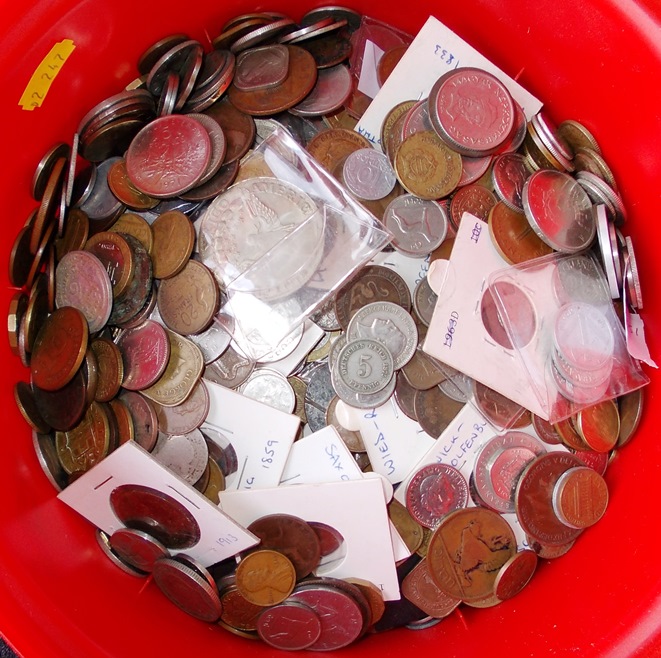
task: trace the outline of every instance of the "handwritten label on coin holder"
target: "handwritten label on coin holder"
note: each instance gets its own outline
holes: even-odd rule
[[[71,507],[100,529],[109,534],[124,526],[114,513],[110,503],[110,496],[113,490],[122,485],[137,484],[157,490],[171,497],[189,511],[200,528],[200,539],[194,546],[185,549],[185,553],[198,561],[204,566],[208,566],[234,555],[258,543],[258,539],[217,507],[203,495],[160,464],[149,453],[133,442],[127,442],[121,446],[58,494],[58,498]]]
[[[358,268],[366,263],[390,241],[391,237],[374,216],[349,196],[334,178],[327,172],[284,130],[276,128],[246,161],[246,168],[255,162],[264,176],[237,183],[225,193],[233,196],[231,206],[222,210],[223,194],[216,199],[202,217],[199,238],[203,245],[200,249],[203,260],[214,272],[225,289],[227,300],[221,311],[235,321],[228,329],[247,355],[256,360],[274,350],[283,338],[326,301]],[[214,223],[231,215],[241,235],[229,253],[223,253],[227,240],[220,236]],[[298,217],[301,221],[288,220],[289,215]],[[287,211],[293,203],[296,213]]]
[[[390,526],[381,483],[375,479],[364,479],[352,481],[306,485],[299,485],[249,491],[226,491],[220,493],[220,508],[241,525],[247,526],[255,520],[269,514],[282,513],[295,515],[307,521],[315,521],[327,524],[336,529],[343,536],[347,550],[345,559],[332,570],[325,571],[323,575],[341,578],[355,577],[358,573],[362,579],[371,581],[381,589],[386,600],[396,600],[400,597],[390,532]]]
[[[490,238],[487,224],[468,213],[464,213],[458,231],[429,329],[422,349],[441,361],[500,393],[520,405],[547,419],[545,408],[529,385],[527,374],[513,349],[506,349],[496,342],[488,333],[483,322],[480,308],[489,275],[506,267],[506,263],[496,250]]]
[[[526,374],[529,389],[533,391],[545,413],[540,415],[551,422],[557,422],[603,400],[618,397],[648,384],[650,380],[627,349],[624,329],[613,307],[604,273],[591,256],[581,254],[564,256],[555,254],[492,273],[489,279],[503,324]],[[598,354],[601,348],[598,328],[603,327],[610,342],[604,354],[612,368],[593,386],[578,387],[595,390],[590,399],[569,399],[562,393],[552,373],[555,361],[554,355],[560,350],[556,329],[558,316],[572,306],[590,311],[599,322],[599,327],[588,317],[588,323],[577,320],[567,338],[570,344],[576,344],[575,351],[582,350],[583,355]],[[533,307],[537,328],[531,339],[524,329],[519,310],[508,295],[501,294],[504,284],[523,290]],[[592,377],[594,372],[586,370],[586,378]]]
[[[404,101],[421,99],[427,97],[433,85],[441,75],[458,67],[475,67],[483,69],[495,75],[508,89],[516,101],[522,106],[527,118],[531,117],[541,109],[542,103],[504,72],[437,19],[430,16],[382,87],[356,126],[356,130],[378,147],[381,126],[388,112],[397,104]]]
[[[287,458],[300,424],[300,417],[288,414],[215,383],[207,381],[210,403],[209,411],[205,423],[218,430],[229,440],[237,455],[238,470],[227,477],[226,484],[227,489],[252,489],[277,486],[280,481]]]
[[[419,424],[405,415],[392,398],[378,408],[364,410],[359,418],[360,430],[373,471],[384,476],[393,484],[399,482],[409,471],[412,465],[435,443],[435,439],[422,430]]]

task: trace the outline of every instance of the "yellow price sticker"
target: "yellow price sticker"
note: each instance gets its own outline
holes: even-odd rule
[[[70,39],[64,39],[54,45],[38,66],[31,77],[19,101],[19,105],[25,110],[31,111],[41,106],[55,78],[75,48],[74,42]]]

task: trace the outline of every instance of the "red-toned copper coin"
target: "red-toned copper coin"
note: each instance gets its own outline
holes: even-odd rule
[[[379,60],[377,67],[377,78],[380,85],[382,86],[408,49],[408,45],[402,45],[391,48],[385,52]]]
[[[491,191],[480,185],[476,184],[471,184],[459,188],[452,197],[450,204],[450,219],[456,231],[459,225],[464,212],[468,212],[482,220],[487,221],[489,214],[496,203],[497,199]]]
[[[26,421],[34,431],[40,434],[47,434],[51,431],[51,427],[43,418],[35,399],[33,391],[29,384],[20,380],[14,386],[14,399],[19,410]]]
[[[414,407],[415,413],[421,426],[428,434],[434,438],[438,438],[451,422],[457,414],[463,408],[464,403],[456,401],[445,395],[437,385],[430,389],[416,392],[414,400]]]
[[[599,475],[604,476],[609,464],[611,457],[611,453],[605,452],[597,452],[590,450],[574,451],[575,456],[579,458],[584,464],[586,466],[596,471]]]
[[[436,528],[444,516],[467,505],[469,498],[468,484],[462,474],[454,467],[444,464],[428,464],[419,469],[410,480],[406,492],[406,505],[413,518],[425,527]]]
[[[473,391],[473,402],[478,409],[492,424],[501,429],[507,428],[512,429],[518,429],[530,425],[530,414],[521,406],[492,389],[474,380],[472,385]]]
[[[147,533],[142,531],[128,528],[120,528],[110,536],[109,543],[112,550],[133,567],[150,574],[157,559],[171,556],[169,550],[159,541]]]
[[[108,402],[118,394],[123,378],[123,362],[121,353],[118,348],[113,342],[106,338],[97,338],[91,342],[91,348],[96,357],[99,374],[99,379],[95,395],[95,399],[100,402]]]
[[[124,374],[123,387],[129,390],[142,390],[154,384],[162,375],[168,364],[170,353],[170,343],[165,329],[159,324],[152,320],[147,320],[141,326],[127,330],[118,338],[117,345],[122,355],[124,366]]]
[[[553,508],[553,493],[555,485],[565,471],[578,466],[583,466],[582,462],[572,454],[561,452],[552,452],[538,457],[526,467],[518,482],[515,494],[516,513],[523,531],[545,545],[552,546],[565,545],[577,538],[581,530],[569,528],[558,519]]]
[[[63,236],[55,240],[56,260],[61,260],[64,255],[70,251],[79,250],[83,249],[89,236],[89,218],[83,211],[77,208],[70,208],[66,216]]]
[[[429,546],[427,557],[431,575],[438,587],[451,597],[467,601],[477,601],[493,594],[495,579],[499,570],[516,551],[516,539],[510,526],[498,513],[482,508],[466,508],[452,513],[443,520],[432,536]]]
[[[533,413],[532,418],[532,425],[538,437],[545,443],[552,445],[557,445],[562,443],[562,439],[558,434],[552,424]]]
[[[32,264],[33,257],[30,251],[31,228],[28,224],[20,230],[14,241],[10,255],[9,268],[9,279],[10,283],[13,287],[20,288],[25,284]]]
[[[220,585],[220,597],[222,606],[221,621],[234,629],[241,631],[256,631],[259,617],[264,610],[264,607],[254,604],[246,599],[235,585],[224,586]]]
[[[583,529],[595,524],[605,514],[609,498],[608,487],[603,477],[593,469],[586,466],[579,466],[568,470],[562,474],[555,485],[553,493],[553,508],[558,519],[570,528]]]
[[[344,538],[340,532],[334,528],[326,524],[319,522],[309,522],[308,524],[315,532],[319,541],[320,547],[320,553],[321,557],[325,557],[333,553],[339,549],[344,542]]]
[[[88,335],[88,325],[84,316],[79,310],[72,307],[64,307],[53,312],[48,318],[38,333],[32,353],[31,364],[31,370],[33,385],[48,391],[53,391],[63,387],[72,379],[83,361],[87,349]]]
[[[160,431],[166,434],[175,435],[185,435],[198,428],[205,421],[209,408],[209,394],[206,386],[201,379],[195,386],[190,394],[182,404],[174,406],[163,406],[159,404],[154,404]]]
[[[260,549],[266,549],[280,552],[287,556],[295,567],[297,580],[308,575],[318,566],[321,554],[319,540],[316,533],[304,520],[292,515],[284,514],[272,514],[260,518],[248,525],[248,530],[261,539]]]
[[[290,600],[262,611],[257,624],[257,630],[260,637],[264,642],[277,649],[288,650],[301,650],[311,647],[319,638],[321,634],[321,618],[310,606]]]
[[[159,279],[167,279],[181,272],[188,262],[195,243],[195,230],[189,218],[183,213],[177,210],[172,210],[162,214],[152,223],[153,245],[151,254],[153,266],[153,277]]]
[[[140,530],[156,538],[169,549],[184,549],[193,547],[200,539],[200,528],[193,515],[180,503],[171,496],[155,489],[140,484],[124,484],[114,489],[110,495],[110,503],[114,513],[123,524],[130,528]]]
[[[429,570],[429,562],[424,558],[404,577],[401,586],[403,596],[431,617],[438,619],[444,618],[457,608],[462,600],[450,596],[437,586]]]
[[[204,201],[215,197],[225,191],[234,181],[239,171],[239,161],[235,160],[232,162],[223,164],[215,175],[205,183],[194,188],[180,195],[181,199],[195,202]]]
[[[536,551],[526,549],[516,553],[502,566],[495,580],[495,594],[498,599],[502,601],[511,598],[517,594],[528,584],[535,572],[538,561],[538,557]]]
[[[614,400],[607,400],[583,409],[576,414],[575,426],[582,438],[591,450],[598,452],[608,452],[617,444],[620,428],[620,419],[618,407]]]
[[[533,305],[526,294],[520,287],[505,281],[498,281],[485,289],[480,304],[481,319],[485,329],[491,338],[499,345],[509,350],[513,349],[512,337],[517,347],[522,348],[529,344],[535,334],[537,327],[536,317]],[[503,307],[507,309],[507,319],[503,318],[501,311]]]
[[[134,138],[126,154],[126,165],[129,178],[134,185],[144,193],[157,198],[165,198],[175,196],[195,186],[207,169],[211,154],[211,144],[208,132],[197,120],[181,115],[169,115],[157,119],[146,125]]]
[[[135,210],[148,210],[155,207],[160,201],[142,192],[135,187],[128,176],[126,168],[126,162],[123,158],[113,163],[108,173],[108,184],[115,197],[128,207]]]
[[[320,164],[327,171],[333,173],[337,166],[344,161],[349,154],[363,148],[370,148],[371,144],[366,138],[351,130],[343,128],[336,128],[318,133],[307,145],[306,149]]]
[[[126,405],[118,398],[114,398],[107,403],[111,409],[115,418],[117,428],[118,440],[118,446],[135,439],[135,431],[132,417]]]
[[[154,407],[152,402],[138,392],[125,390],[120,393],[119,398],[126,406],[133,420],[134,432],[134,439],[136,443],[149,452],[153,449],[158,438],[158,421]]]
[[[117,300],[127,289],[134,276],[135,266],[133,253],[124,237],[117,233],[104,231],[95,234],[86,242],[85,249],[98,258],[109,275],[113,291],[113,297]]]
[[[553,428],[560,438],[563,445],[573,450],[581,451],[590,449],[578,432],[576,430],[572,418],[568,418],[553,424]]]
[[[87,397],[87,386],[82,366],[74,376],[71,381],[61,388],[53,391],[47,391],[34,386],[33,393],[36,406],[43,419],[55,430],[66,431],[71,429],[78,424],[83,417],[88,406]]]
[[[255,138],[256,130],[254,119],[248,114],[237,109],[226,97],[206,109],[203,113],[215,120],[221,126],[227,142],[224,165],[227,165],[239,160],[248,152]]]

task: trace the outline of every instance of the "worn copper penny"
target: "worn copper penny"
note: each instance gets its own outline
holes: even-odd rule
[[[495,595],[501,601],[509,599],[519,593],[530,581],[537,567],[538,557],[536,551],[525,549],[518,552],[509,559],[501,568],[495,580]]]
[[[60,158],[55,163],[51,171],[36,215],[32,224],[30,240],[30,252],[36,256],[39,247],[47,228],[54,223],[59,206],[66,169],[67,158]]]
[[[88,326],[85,317],[78,309],[71,307],[63,307],[53,312],[44,323],[36,337],[30,365],[33,384],[47,391],[53,391],[63,387],[72,379],[83,361],[87,349],[88,337]]]
[[[171,496],[155,489],[139,484],[125,484],[117,487],[110,494],[110,505],[119,520],[127,527],[145,532],[158,540],[169,549],[184,549],[193,547],[200,539],[200,529],[196,520],[186,507]]]
[[[266,607],[278,604],[285,600],[292,592],[296,583],[296,574],[293,564],[283,553],[273,550],[257,550],[242,558],[236,570],[236,584],[238,589],[245,598],[253,604]]]
[[[319,541],[321,557],[327,557],[339,549],[344,542],[344,538],[340,532],[327,524],[319,522],[309,522],[308,524],[314,531]]]
[[[267,644],[277,649],[288,650],[301,650],[311,647],[319,638],[321,634],[321,618],[310,606],[292,601],[282,603],[267,609],[260,615],[257,626],[257,630],[261,639]]]
[[[617,445],[619,449],[629,442],[635,433],[642,417],[644,406],[644,394],[642,388],[626,394],[618,398],[618,405],[620,416],[620,430]]]
[[[33,397],[39,413],[46,423],[56,430],[63,431],[69,430],[76,426],[83,417],[88,407],[86,378],[81,366],[70,382],[61,388],[54,391],[46,391],[33,385]]]
[[[117,426],[118,444],[121,445],[129,441],[134,441],[135,437],[135,430],[133,420],[127,406],[118,398],[114,398],[107,403],[113,413]]]
[[[438,619],[446,617],[457,608],[462,599],[450,596],[437,586],[430,572],[428,560],[423,559],[404,577],[401,586],[403,596],[431,617]]]
[[[211,143],[208,132],[197,120],[181,115],[169,115],[154,120],[141,129],[132,141],[126,155],[126,166],[129,179],[139,190],[152,197],[161,198],[175,196],[195,186],[207,169],[211,154]]]
[[[120,234],[107,231],[103,231],[95,234],[86,242],[85,249],[98,258],[109,275],[113,291],[113,297],[116,299],[126,292],[133,278],[135,270],[135,261],[133,253],[125,238]]]
[[[471,184],[459,188],[452,197],[450,203],[450,219],[456,231],[464,213],[467,212],[484,221],[487,221],[490,213],[497,201],[496,197],[492,192],[481,185],[477,184]]]
[[[437,586],[449,596],[469,602],[477,601],[493,594],[495,579],[500,569],[516,551],[517,543],[511,527],[500,515],[490,510],[479,508],[466,508],[452,513],[443,520],[432,536],[428,551],[427,558],[431,575]]]
[[[134,438],[135,442],[148,452],[152,450],[156,443],[158,436],[158,421],[154,407],[152,402],[137,392],[128,390],[122,390],[118,399],[122,401],[127,408],[132,418],[134,430]]]
[[[174,276],[161,281],[158,291],[158,306],[161,317],[167,326],[172,330],[183,335],[198,334],[209,327],[218,308],[220,297],[218,286],[214,277],[208,268],[200,262],[193,260],[189,260],[182,270]]]
[[[553,509],[553,493],[555,485],[565,471],[584,464],[572,454],[561,452],[550,452],[535,459],[525,469],[518,482],[515,494],[516,513],[522,528],[525,532],[545,545],[552,546],[564,545],[576,539],[582,530],[571,529],[559,520]]]
[[[195,241],[195,230],[192,223],[185,214],[175,209],[161,214],[151,225],[154,240],[151,254],[153,267],[153,277],[159,279],[167,279],[179,273],[186,265],[192,252]]]
[[[468,483],[461,473],[454,467],[444,464],[427,464],[418,470],[409,481],[406,492],[406,505],[412,516],[422,525],[429,528],[436,528],[444,516],[455,510],[465,507],[469,499]]]
[[[96,357],[99,374],[99,381],[96,390],[95,399],[99,402],[108,402],[117,395],[122,384],[124,368],[122,355],[118,347],[110,340],[106,338],[97,338],[91,342],[90,346]]]
[[[422,428],[428,434],[434,438],[438,438],[463,407],[463,403],[455,401],[444,394],[438,386],[435,386],[430,389],[417,391],[414,400],[414,405],[415,413]]]
[[[226,151],[224,159],[225,166],[241,159],[248,151],[252,145],[256,131],[254,120],[250,115],[236,108],[226,97],[206,109],[203,113],[215,120],[221,127],[226,139]]]
[[[108,453],[110,446],[110,430],[108,416],[104,409],[98,403],[93,402],[80,422],[70,430],[56,432],[56,446],[58,457],[63,468],[68,474],[79,473],[84,473],[104,458]]]
[[[109,231],[123,234],[127,234],[133,237],[139,241],[147,252],[150,254],[153,246],[153,233],[150,224],[142,217],[136,214],[127,212],[120,216],[114,224],[110,227]]]
[[[598,452],[609,452],[617,443],[620,431],[620,417],[618,407],[614,400],[607,400],[583,409],[576,414],[575,426],[582,438],[591,450]]]
[[[160,431],[172,435],[185,435],[199,427],[206,418],[209,408],[209,393],[204,383],[201,379],[195,386],[186,400],[180,405],[166,407],[159,404],[154,404]]]
[[[553,424],[553,428],[563,444],[570,449],[581,451],[585,450],[589,450],[589,447],[575,428],[572,418],[568,418]]]
[[[159,203],[159,199],[154,198],[142,192],[135,187],[128,176],[126,168],[126,162],[123,158],[114,162],[108,173],[108,184],[113,194],[125,205],[134,210],[148,210],[155,207]]]
[[[254,116],[265,116],[283,111],[301,102],[310,92],[314,87],[317,77],[317,68],[313,57],[305,50],[297,46],[285,46],[289,52],[289,66],[287,75],[281,83],[275,86],[245,91],[239,89],[233,83],[228,90],[228,97],[232,104],[241,111]]]
[[[530,414],[525,409],[496,391],[474,380],[473,385],[473,402],[482,414],[491,422],[496,426],[500,428],[509,428],[516,429],[527,426],[531,423]]]
[[[262,517],[249,525],[247,529],[261,539],[260,548],[278,551],[286,555],[295,567],[297,580],[308,575],[318,566],[321,554],[319,541],[315,532],[303,519],[287,514],[275,514]]]
[[[417,416],[415,412],[414,402],[417,389],[412,386],[402,371],[396,373],[396,385],[394,393],[394,398],[398,406],[405,415],[417,422]]]
[[[343,162],[350,153],[365,148],[371,148],[371,143],[365,138],[352,130],[337,128],[320,132],[308,143],[306,149],[326,171],[333,173],[339,163]]]
[[[570,528],[583,529],[593,525],[602,518],[606,511],[609,498],[608,487],[603,477],[595,470],[587,466],[579,466],[570,469],[563,473],[556,483],[553,492],[553,508],[559,520]]]

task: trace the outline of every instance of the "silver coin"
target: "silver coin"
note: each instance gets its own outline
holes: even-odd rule
[[[393,358],[395,369],[400,369],[413,357],[418,343],[418,332],[414,321],[410,314],[397,304],[390,302],[374,302],[359,309],[352,318],[347,329],[347,338],[349,342],[358,339],[369,339],[378,341],[387,347]]]
[[[626,281],[628,288],[630,302],[635,309],[639,310],[643,308],[642,294],[638,269],[637,262],[635,255],[631,238],[627,236],[625,237],[626,251]]]
[[[446,396],[457,402],[466,403],[470,397],[470,393],[473,389],[474,383],[473,379],[449,366],[442,364],[440,369],[446,374],[446,379],[439,383],[439,387]]]
[[[393,375],[391,379],[384,388],[374,393],[363,393],[357,392],[344,383],[341,377],[337,374],[339,370],[335,369],[332,373],[332,381],[334,391],[341,400],[352,407],[363,409],[371,409],[382,405],[393,395],[396,385],[396,377]]]
[[[559,371],[555,360],[552,357],[549,361],[549,365],[552,379],[561,395],[569,400],[581,405],[587,405],[595,403],[604,397],[609,385],[609,380],[598,386],[581,386],[569,380]]]
[[[559,258],[552,276],[553,291],[559,304],[563,305],[570,302],[584,302],[590,304],[608,304],[610,300],[610,295],[604,282],[602,272],[595,262],[588,256],[578,255]]]
[[[295,327],[293,331],[284,338],[274,350],[259,358],[259,363],[269,363],[281,360],[285,358],[295,351],[299,344],[302,338],[304,330],[304,324],[302,323]]]
[[[305,410],[309,427],[313,433],[326,426],[326,412],[331,401],[335,395],[331,377],[331,372],[327,363],[314,364],[314,367],[309,378],[305,399]]]
[[[540,170],[531,175],[524,184],[522,198],[525,215],[538,237],[555,250],[565,253],[576,253],[589,247],[596,234],[596,227],[591,210],[592,203],[589,197],[578,182],[568,174],[552,170]]]
[[[200,334],[190,335],[187,337],[198,346],[202,353],[205,365],[210,364],[221,356],[229,346],[231,340],[231,336],[218,322],[213,322],[209,328]]]
[[[562,135],[558,132],[557,128],[541,109],[537,114],[532,117],[531,122],[536,132],[540,139],[555,158],[569,171],[573,171],[574,169],[572,162],[574,155],[573,151]]]
[[[98,164],[96,168],[96,174],[94,178],[94,185],[89,195],[84,202],[79,205],[80,210],[87,214],[91,222],[98,221],[104,221],[120,213],[124,206],[112,193],[108,184],[108,175],[112,166],[122,158],[118,157],[112,157]]]
[[[431,288],[426,277],[423,277],[416,285],[413,295],[413,305],[416,315],[425,326],[430,327],[431,321],[436,304],[438,298],[436,294]]]
[[[328,300],[316,311],[310,316],[310,320],[325,331],[337,331],[341,329],[335,311],[335,300],[334,296],[330,296]]]
[[[290,384],[284,376],[276,371],[265,368],[261,368],[255,370],[244,384],[239,389],[244,396],[261,402],[286,413],[292,413],[295,407],[296,401],[294,390]]]
[[[596,218],[598,243],[612,299],[618,299],[620,296],[620,287],[617,274],[616,265],[620,266],[619,255],[619,249],[614,231],[612,234],[615,239],[615,243],[611,243],[611,235],[610,226],[606,212],[605,205],[599,204],[592,207]],[[621,283],[621,269],[619,280]]]
[[[415,257],[425,256],[438,247],[444,240],[447,234],[448,226],[448,216],[443,206],[432,200],[424,200],[412,194],[408,193],[397,197],[388,205],[384,213],[383,222],[388,229],[393,233],[393,240],[392,245],[403,254]]]
[[[344,182],[349,191],[360,199],[367,200],[376,200],[384,198],[394,189],[397,179],[394,171],[387,156],[383,153],[371,148],[365,148],[352,152],[344,162],[342,173]]]
[[[118,528],[109,538],[108,543],[111,549],[124,561],[134,568],[140,571],[150,573],[156,560],[162,558],[170,556],[170,552],[160,541],[143,531],[129,528]]]
[[[185,435],[168,435],[160,432],[155,446],[151,454],[159,463],[173,472],[190,484],[197,482],[206,469],[208,461],[208,447],[201,432],[197,429]]]
[[[233,86],[242,91],[254,91],[278,86],[286,79],[289,69],[289,51],[286,46],[278,45],[270,45],[243,51],[237,57]]]
[[[342,63],[332,67],[324,69],[319,69],[316,83],[309,95],[300,103],[288,110],[292,115],[303,117],[318,117],[331,114],[343,106],[353,90],[353,78],[347,66]]]
[[[346,387],[357,393],[375,393],[385,388],[392,378],[394,371],[393,357],[385,345],[375,340],[365,339],[354,339],[349,341],[339,352],[333,373],[337,372],[337,376]]]
[[[146,572],[139,570],[127,562],[117,554],[115,552],[110,545],[109,541],[110,537],[103,531],[97,528],[95,533],[98,544],[106,556],[119,568],[130,575],[138,577],[145,577],[150,575]]]
[[[511,209],[519,212],[523,210],[522,193],[525,182],[530,175],[530,171],[526,165],[525,157],[517,153],[506,153],[496,157],[493,161],[491,177],[494,189],[500,200]]]
[[[619,194],[602,179],[598,176],[588,171],[579,171],[576,175],[576,179],[587,193],[594,203],[601,203],[605,204],[608,210],[610,219],[619,227],[626,221],[627,215],[625,206]]]
[[[341,333],[336,340],[332,343],[328,357],[328,363],[331,369],[332,369],[337,361],[338,355],[342,348],[346,345],[347,341],[347,337],[345,333]]]

